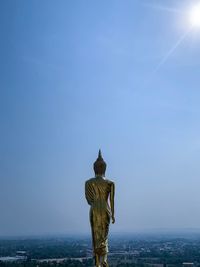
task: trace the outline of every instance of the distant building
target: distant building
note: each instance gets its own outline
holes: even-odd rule
[[[13,262],[17,260],[16,257],[12,257],[6,256],[8,257],[0,257],[0,262]]]
[[[27,260],[27,252],[25,251],[17,251],[16,254],[16,259],[17,257],[20,261],[20,259],[23,260]]]
[[[26,251],[17,251],[16,254],[16,256],[10,257],[11,256],[4,257],[0,257],[0,262],[11,262],[22,261],[26,261],[27,259],[27,255]]]
[[[164,264],[151,264],[151,263],[147,265],[150,267],[150,266],[153,267],[164,267]]]

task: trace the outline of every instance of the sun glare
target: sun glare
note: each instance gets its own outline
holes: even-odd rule
[[[199,27],[200,29],[200,3],[196,5],[191,8],[189,16],[190,22],[193,27]]]

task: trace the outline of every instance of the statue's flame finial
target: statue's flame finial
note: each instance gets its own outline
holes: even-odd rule
[[[102,159],[102,156],[101,149],[99,149],[98,158],[101,159]]]

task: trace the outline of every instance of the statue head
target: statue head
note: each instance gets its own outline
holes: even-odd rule
[[[99,150],[98,158],[97,159],[94,163],[93,166],[95,174],[96,175],[105,175],[106,167],[106,163],[103,159],[101,154],[101,150]]]

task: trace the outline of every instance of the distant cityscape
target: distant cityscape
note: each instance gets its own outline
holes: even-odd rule
[[[196,235],[184,237],[179,237],[171,235],[126,235],[124,236],[116,236],[111,239],[109,249],[109,266],[112,267],[129,267],[127,266],[142,267],[150,266],[155,267],[170,267],[189,266],[200,267],[200,236]],[[18,238],[0,239],[0,266],[11,267],[35,267],[58,266],[62,267],[67,266],[78,266],[94,267],[91,246],[91,241],[89,237],[53,237],[51,238]]]

